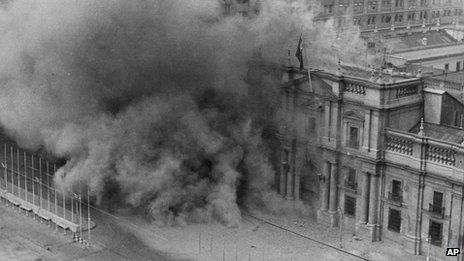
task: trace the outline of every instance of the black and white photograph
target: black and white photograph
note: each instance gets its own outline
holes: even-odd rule
[[[0,261],[320,261],[464,261],[464,53],[464,0],[0,0]]]

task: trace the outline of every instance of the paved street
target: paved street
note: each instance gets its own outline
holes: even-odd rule
[[[91,250],[84,249],[80,244],[72,242],[72,235],[64,235],[62,231],[54,231],[54,226],[50,227],[11,207],[7,207],[4,203],[0,203],[0,260],[76,260],[172,260],[145,245],[129,232],[114,221],[106,216],[97,213],[93,215],[98,225],[92,232],[92,242],[99,242],[92,246]]]

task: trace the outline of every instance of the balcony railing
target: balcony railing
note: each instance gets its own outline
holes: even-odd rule
[[[357,193],[357,183],[355,182],[345,181],[345,188],[349,190],[353,193]]]
[[[395,193],[389,192],[388,195],[388,200],[392,201],[393,202],[401,203],[403,202],[403,198],[401,194],[397,193]]]
[[[387,150],[393,151],[399,153],[408,155],[412,155],[413,147],[413,142],[410,140],[399,136],[389,135],[386,137],[387,145]]]
[[[446,208],[439,205],[429,204],[429,210],[428,208],[429,213],[430,213],[436,217],[443,218],[444,218],[445,209]]]
[[[437,246],[442,246],[442,238],[432,238],[431,240],[431,244]]]
[[[427,139],[419,134],[414,133],[410,133],[394,130],[387,130],[385,138],[386,156],[396,158],[400,155],[394,155],[397,154],[401,154],[414,157],[416,159],[420,161],[421,157],[431,163],[430,166],[438,167],[440,168],[447,167],[456,168],[460,166],[462,158],[464,157],[464,145],[449,142],[425,136]],[[425,147],[425,153],[422,151]],[[425,135],[427,135],[427,131],[425,131]],[[395,154],[391,154],[390,152],[394,152]]]
[[[427,151],[426,158],[431,161],[439,163],[448,165],[453,166],[455,165],[455,160],[456,154],[453,150],[437,146],[428,146]]]

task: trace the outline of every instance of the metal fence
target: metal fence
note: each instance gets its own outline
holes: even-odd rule
[[[90,214],[89,195],[87,186],[81,183],[77,184],[67,191],[56,189],[54,185],[54,175],[57,169],[56,164],[52,163],[24,150],[12,145],[4,143],[1,158],[1,162],[3,173],[1,180],[1,196],[7,203],[17,207],[22,210],[27,214],[32,213],[34,219],[39,218],[42,222],[45,221],[50,224],[54,224],[56,229],[61,228],[64,232],[71,231],[73,234],[74,240],[86,245],[90,245],[90,231],[94,224],[90,218]]]

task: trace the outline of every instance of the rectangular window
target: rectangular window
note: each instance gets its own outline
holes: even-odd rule
[[[434,192],[433,199],[433,203],[434,207],[441,208],[442,208],[443,204],[443,193],[435,191]]]
[[[313,117],[308,117],[308,123],[307,130],[308,134],[315,134],[316,128],[316,119]]]
[[[436,206],[440,207],[440,209],[443,205],[443,193],[436,191],[434,191],[433,194],[433,205]]]
[[[347,182],[350,184],[355,184],[356,182],[356,170],[352,168],[348,168],[347,177]]]
[[[434,221],[430,220],[429,231],[429,239],[431,240],[431,244],[438,246],[441,246],[442,244],[442,224]]]
[[[460,71],[461,69],[461,63],[460,62],[456,62],[456,71]]]
[[[392,183],[392,193],[396,195],[401,195],[401,181],[395,180],[393,180]]]
[[[360,148],[359,147],[359,130],[357,127],[349,126],[349,134],[348,147],[356,149]]]
[[[356,191],[357,190],[356,175],[356,170],[352,168],[348,167],[347,170],[345,180],[345,187],[352,190]]]
[[[345,208],[345,213],[346,215],[355,216],[356,202],[356,198],[351,196],[345,196],[345,205],[344,210]]]
[[[447,72],[449,69],[449,65],[447,62],[444,66],[444,68]]]
[[[391,231],[397,232],[399,233],[401,229],[401,211],[394,209],[390,208],[389,210],[388,225],[388,229]]]

